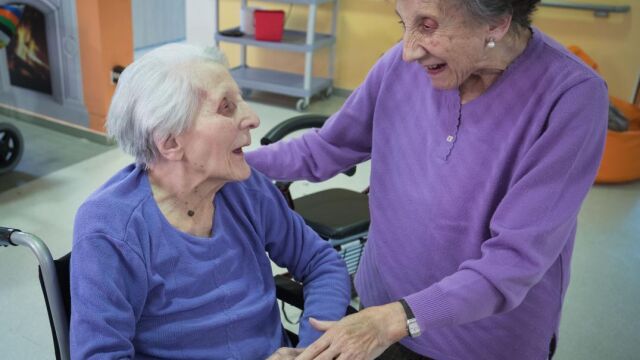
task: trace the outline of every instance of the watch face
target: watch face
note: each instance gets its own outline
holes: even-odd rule
[[[421,331],[416,319],[409,319],[407,322],[408,330],[411,337],[416,337],[420,335]]]

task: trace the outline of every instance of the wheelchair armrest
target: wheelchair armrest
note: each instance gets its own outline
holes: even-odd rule
[[[286,275],[281,274],[273,277],[276,284],[276,298],[283,301],[283,302],[302,310],[304,309],[304,304],[303,285]],[[348,306],[346,310],[346,315],[354,314],[358,311],[351,306]]]
[[[274,279],[276,286],[276,295],[277,299],[281,300],[286,303],[296,307],[299,309],[304,309],[304,303],[303,288],[302,284],[285,275],[275,275]]]

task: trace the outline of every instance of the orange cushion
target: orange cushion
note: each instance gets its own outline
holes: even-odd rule
[[[571,45],[567,47],[569,51],[570,51],[581,59],[589,66],[596,71],[598,71],[598,64],[585,52],[579,47],[574,45]]]
[[[630,122],[628,131],[622,132],[607,131],[607,134],[604,153],[596,179],[596,183],[615,183],[631,181],[640,179],[640,108],[634,105],[611,96],[610,101],[618,108]]]
[[[640,108],[623,100],[614,97],[610,97],[610,101],[629,121],[629,127],[628,131],[622,132],[607,131],[604,153],[596,178],[596,183],[615,183],[626,182],[640,179]],[[597,72],[598,64],[585,52],[578,46],[572,45],[567,48]]]

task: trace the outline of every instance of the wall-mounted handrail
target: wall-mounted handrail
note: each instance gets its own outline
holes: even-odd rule
[[[630,5],[604,5],[598,4],[576,3],[561,1],[543,1],[539,4],[542,6],[568,9],[579,10],[593,11],[595,17],[608,17],[610,13],[626,13],[630,11]]]

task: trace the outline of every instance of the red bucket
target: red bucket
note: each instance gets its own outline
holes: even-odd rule
[[[284,22],[284,11],[280,10],[255,10],[254,13],[255,35],[255,40],[272,41],[282,41]]]

